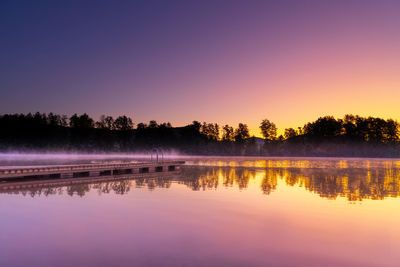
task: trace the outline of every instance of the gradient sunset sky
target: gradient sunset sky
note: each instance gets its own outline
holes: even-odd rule
[[[400,120],[400,1],[171,1],[2,1],[0,3],[0,113],[52,112],[69,115],[86,112],[96,119],[102,114],[117,116],[123,114],[131,116],[136,123],[153,119],[160,122],[169,121],[175,126],[182,126],[197,120],[237,126],[238,121],[247,123],[255,135],[259,135],[258,125],[262,119],[267,118],[276,123],[279,128],[296,127],[325,115],[343,116],[348,113]]]

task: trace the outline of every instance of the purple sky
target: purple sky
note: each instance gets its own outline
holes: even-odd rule
[[[135,122],[152,120],[169,121],[176,125],[183,125],[195,120],[235,124],[240,121],[248,123],[254,134],[259,123],[264,117],[273,120],[280,127],[295,127],[323,115],[341,116],[347,113],[400,118],[398,106],[400,78],[400,2],[394,1],[6,1],[0,2],[0,91],[0,113],[53,112],[69,115],[86,112],[95,118],[103,114],[117,115],[124,114],[131,116]]]

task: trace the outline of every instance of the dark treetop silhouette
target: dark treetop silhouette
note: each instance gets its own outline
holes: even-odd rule
[[[240,123],[236,129],[228,125],[222,126],[222,133],[218,124],[194,121],[189,125],[182,127],[172,127],[170,123],[163,123],[159,124],[155,121],[150,121],[148,125],[144,123],[140,123],[135,126],[130,117],[120,116],[116,119],[104,115],[96,122],[85,113],[81,115],[74,114],[69,118],[64,115],[33,113],[28,114],[6,114],[0,116],[0,151],[58,151],[121,152],[143,152],[148,151],[155,147],[159,147],[167,151],[178,151],[185,154],[210,155],[240,155],[263,156],[357,156],[380,157],[400,157],[400,146],[399,123],[391,119],[347,115],[342,119],[337,119],[331,116],[320,117],[316,120],[296,129],[291,128],[285,129],[284,134],[277,137],[277,129],[275,124],[267,119],[263,120],[260,124],[260,129],[265,139],[250,136],[247,124]]]

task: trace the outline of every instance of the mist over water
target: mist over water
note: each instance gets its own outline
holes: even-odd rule
[[[28,153],[10,152],[8,153],[0,153],[0,166],[23,165],[32,165],[55,164],[81,164],[85,163],[120,162],[130,162],[149,161],[156,158],[155,153],[106,153],[99,154],[87,153]],[[158,155],[160,159],[174,159],[179,157],[179,155],[175,153],[167,153]]]
[[[185,160],[185,165],[204,166],[235,167],[260,168],[340,168],[379,168],[388,167],[400,168],[400,159],[394,158],[364,158],[318,157],[276,157],[220,156],[206,156],[186,155],[176,152],[167,152],[165,153],[159,153],[159,160]],[[31,153],[9,152],[7,153],[0,153],[0,166],[10,166],[56,164],[84,164],[111,162],[109,163],[132,162],[150,161],[156,159],[156,152],[140,153],[65,153],[61,152],[57,153]]]

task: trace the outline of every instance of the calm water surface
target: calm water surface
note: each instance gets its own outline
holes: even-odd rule
[[[180,174],[172,178],[137,179],[62,187],[33,189],[29,191],[14,191],[0,192],[0,266],[215,266],[400,266],[400,160],[302,159],[229,159],[193,158],[187,160],[187,164]]]

